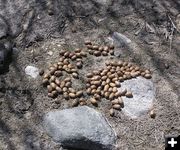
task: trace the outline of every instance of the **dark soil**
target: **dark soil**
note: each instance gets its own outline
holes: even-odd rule
[[[48,98],[46,89],[41,85],[42,79],[39,75],[35,80],[25,74],[24,70],[27,65],[32,65],[39,68],[47,69],[50,64],[58,60],[59,56],[59,50],[63,49],[72,50],[76,48],[83,47],[85,39],[89,39],[98,44],[104,44],[108,43],[108,37],[112,36],[113,32],[119,32],[125,35],[132,40],[132,48],[120,47],[115,42],[115,56],[111,57],[100,57],[96,58],[91,56],[84,60],[84,64],[83,68],[80,72],[82,79],[85,73],[89,72],[104,65],[105,60],[112,59],[119,59],[133,62],[143,67],[149,68],[153,72],[153,76],[152,80],[156,88],[156,98],[154,101],[154,107],[157,115],[155,119],[151,119],[149,115],[133,120],[121,112],[117,112],[115,117],[110,117],[108,113],[108,101],[103,101],[96,109],[105,114],[118,136],[118,149],[125,149],[136,150],[146,149],[163,150],[165,146],[165,142],[164,135],[180,135],[180,79],[180,51],[178,46],[180,45],[180,18],[178,15],[180,12],[180,2],[176,0],[138,0],[95,0],[91,0],[87,1],[81,0],[72,1],[68,0],[34,0],[30,1],[26,0],[0,0],[0,16],[2,24],[0,24],[0,40],[2,44],[11,41],[14,51],[13,59],[8,71],[0,75],[0,149],[5,150],[19,150],[60,149],[61,146],[50,139],[43,130],[42,124],[42,118],[43,114],[51,110],[69,108],[69,103],[60,96],[55,99]],[[84,80],[74,80],[74,86],[79,85],[83,87]],[[52,51],[52,55],[47,54]]]

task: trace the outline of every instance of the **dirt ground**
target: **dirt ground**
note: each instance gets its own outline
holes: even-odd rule
[[[8,1],[0,0],[1,13],[9,22],[12,33],[10,37],[13,39],[16,52],[13,57],[13,60],[9,67],[9,71],[4,74],[0,75],[0,150],[37,150],[60,149],[60,145],[52,141],[44,132],[42,126],[42,118],[43,114],[51,110],[69,108],[69,101],[64,100],[60,95],[57,99],[52,99],[47,96],[47,90],[41,85],[42,77],[38,76],[35,80],[25,74],[24,70],[27,65],[32,65],[36,67],[46,69],[52,63],[56,62],[59,57],[59,51],[62,49],[73,50],[76,48],[84,47],[84,42],[87,38],[98,44],[108,44],[108,38],[112,36],[113,32],[119,32],[125,35],[132,40],[132,47],[120,47],[115,42],[115,56],[101,57],[96,58],[91,56],[84,60],[84,65],[82,70],[80,70],[80,80],[74,80],[73,83],[76,88],[84,88],[84,75],[88,72],[104,65],[104,62],[109,59],[123,60],[131,62],[150,69],[153,73],[152,80],[156,89],[156,97],[154,104],[156,115],[155,119],[150,118],[148,114],[138,119],[131,119],[120,111],[116,113],[115,117],[110,117],[108,113],[109,102],[105,100],[101,102],[98,108],[94,108],[103,113],[108,119],[118,136],[118,149],[131,150],[163,150],[165,146],[165,141],[164,136],[180,134],[180,71],[180,49],[179,51],[180,40],[180,17],[177,17],[180,12],[180,2],[173,0],[167,0],[163,1],[159,0],[144,0],[140,1],[132,0],[96,0],[83,1],[85,0],[70,1],[56,0],[52,1],[52,6],[47,5],[45,0],[38,1],[34,0],[30,2],[23,0]],[[52,55],[47,54],[52,51]],[[53,9],[53,16],[51,13]]]

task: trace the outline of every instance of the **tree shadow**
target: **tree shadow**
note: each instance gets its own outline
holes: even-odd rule
[[[0,135],[1,135],[0,139],[4,141],[2,142],[6,142],[5,143],[8,147],[7,146],[8,150],[15,150],[15,145],[8,139],[12,136],[11,131],[11,129],[9,127],[4,121],[0,119]]]

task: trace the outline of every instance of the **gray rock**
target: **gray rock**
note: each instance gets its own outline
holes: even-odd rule
[[[65,147],[80,149],[91,150],[113,150],[117,148],[115,148],[116,138],[115,133],[110,126],[106,119],[100,113],[93,109],[86,106],[80,106],[82,107],[78,107],[70,109],[66,109],[59,111],[53,111],[46,114],[44,118],[44,125],[45,129],[50,136],[57,142],[59,142]]]
[[[27,66],[25,69],[25,73],[33,78],[36,78],[38,76],[39,72],[38,68],[31,66]]]
[[[131,40],[124,35],[120,33],[116,32],[114,32],[112,37],[117,44],[119,46],[123,46],[121,47],[125,46],[129,46],[129,45],[131,42]]]
[[[132,78],[134,79],[124,81],[121,85],[121,89],[120,87],[119,91],[126,88],[127,90],[132,92],[133,96],[132,98],[122,97],[124,102],[124,105],[123,112],[128,115],[132,118],[135,118],[140,117],[147,114],[149,109],[152,107],[153,101],[155,98],[155,89],[151,80],[143,78],[144,77],[139,77],[135,78]]]

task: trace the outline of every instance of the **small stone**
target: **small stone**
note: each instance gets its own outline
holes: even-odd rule
[[[52,51],[48,51],[47,54],[51,56],[53,55],[53,52]]]
[[[35,78],[39,75],[39,71],[38,68],[31,66],[27,66],[25,69],[25,73],[33,78]]]
[[[169,69],[169,65],[170,64],[166,63],[164,65],[166,69]]]
[[[115,39],[118,43],[120,46],[129,46],[129,45],[131,42],[131,40],[124,35],[120,33],[116,32],[114,32],[113,35],[113,39]]]

